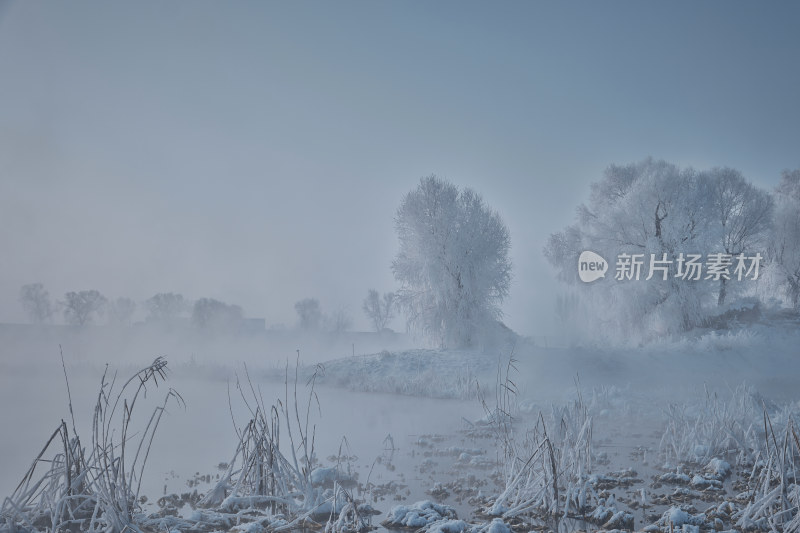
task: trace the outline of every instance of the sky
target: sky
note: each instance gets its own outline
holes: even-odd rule
[[[211,297],[242,306],[246,315],[289,326],[295,323],[294,301],[317,297],[324,311],[344,310],[353,316],[357,330],[369,328],[360,306],[369,288],[396,290],[390,266],[398,247],[393,218],[403,195],[430,173],[476,190],[510,227],[514,280],[504,308],[506,324],[523,335],[544,335],[554,326],[553,305],[560,288],[541,251],[548,236],[571,222],[576,208],[609,163],[626,164],[651,156],[698,169],[730,165],[764,188],[775,187],[782,169],[800,168],[800,4],[787,2],[398,2],[0,2],[0,323],[25,321],[17,296],[21,285],[41,281],[56,300],[69,290],[97,289],[109,297],[127,296],[141,301],[159,292],[179,292],[190,298]]]

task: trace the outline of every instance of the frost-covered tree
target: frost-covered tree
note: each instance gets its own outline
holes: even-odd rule
[[[476,344],[482,334],[501,317],[500,304],[508,294],[511,278],[511,265],[508,255],[510,244],[509,232],[499,215],[487,206],[479,194],[468,188],[461,190],[449,182],[433,176],[421,179],[418,187],[405,195],[397,212],[395,223],[401,247],[391,266],[394,276],[401,285],[398,298],[407,315],[410,327],[421,332],[442,346],[467,346]]]
[[[323,318],[318,299],[312,298],[306,298],[295,303],[294,307],[298,315],[299,325],[300,329],[312,330],[316,330],[320,328]]]
[[[772,224],[773,200],[769,193],[758,188],[747,181],[738,171],[728,168],[714,168],[706,174],[710,185],[711,195],[709,199],[712,221],[712,231],[716,232],[719,240],[719,251],[734,257],[743,253],[748,255],[765,251]],[[724,276],[719,279],[718,305],[723,305],[726,300],[728,283]]]
[[[135,301],[127,297],[120,297],[109,303],[107,311],[109,323],[120,325],[130,325],[132,317],[137,307]]]
[[[63,311],[65,320],[68,324],[82,326],[91,323],[93,316],[101,314],[107,304],[107,300],[101,293],[96,290],[85,290],[76,292],[66,292],[64,301],[60,304],[64,307]]]
[[[588,325],[591,332],[603,336],[631,339],[637,336],[682,331],[699,324],[703,320],[702,307],[710,289],[709,283],[703,280],[687,282],[676,277],[678,264],[664,264],[666,272],[659,270],[651,273],[642,266],[638,280],[615,280],[616,258],[622,254],[645,254],[649,265],[651,256],[658,260],[664,259],[664,254],[673,260],[684,254],[703,252],[709,247],[710,221],[707,200],[710,194],[708,180],[691,169],[682,169],[669,163],[648,158],[642,162],[623,166],[612,165],[607,168],[602,179],[592,185],[588,202],[577,207],[576,223],[550,236],[544,250],[545,256],[558,271],[559,278],[568,283],[578,285],[577,290],[585,316],[594,317]],[[606,277],[589,284],[582,284],[578,278],[578,257],[584,249],[598,253],[610,264]]]
[[[49,320],[53,313],[53,306],[48,292],[41,283],[34,283],[21,286],[19,300],[32,322],[36,324],[41,324]]]
[[[773,232],[771,237],[769,253],[772,268],[776,270],[778,285],[784,290],[790,305],[796,310],[800,310],[800,170],[783,172],[781,181],[775,192],[776,203],[773,221]]]
[[[768,233],[771,204],[768,195],[749,184],[738,172],[730,169],[717,169],[701,172],[648,158],[641,162],[624,166],[610,165],[600,181],[592,184],[588,202],[579,206],[575,223],[550,237],[544,249],[545,256],[558,271],[560,279],[577,286],[584,316],[592,317],[590,327],[593,333],[627,339],[640,339],[667,333],[681,332],[704,323],[712,305],[723,302],[730,282],[723,284],[719,279],[709,278],[706,269],[709,254],[730,254],[734,263],[739,253],[754,254]],[[610,265],[605,278],[585,285],[578,280],[578,257],[584,249],[599,253]],[[626,256],[629,263],[638,255],[641,262],[638,281],[629,277],[618,277],[618,258]],[[691,262],[699,263],[702,274],[697,278],[687,265]],[[731,280],[735,264],[730,266]]]
[[[363,303],[362,308],[365,314],[370,321],[375,331],[380,332],[384,330],[395,315],[397,301],[395,293],[391,292],[385,293],[381,296],[376,289],[369,289],[368,294]]]
[[[194,326],[201,330],[219,333],[234,333],[240,331],[243,321],[243,313],[242,308],[237,305],[230,305],[215,299],[209,298],[201,298],[194,303],[191,317],[191,321]]]
[[[173,293],[158,293],[144,302],[148,312],[147,321],[158,322],[170,322],[190,310],[190,304],[181,294]]]

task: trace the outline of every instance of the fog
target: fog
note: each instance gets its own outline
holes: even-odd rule
[[[765,13],[750,5],[621,6],[618,11],[582,4],[572,6],[511,4],[501,11],[480,4],[295,6],[244,3],[234,6],[88,3],[79,9],[33,2],[6,2],[0,25],[0,140],[3,269],[0,316],[4,322],[24,321],[16,301],[20,284],[43,282],[55,298],[67,291],[94,288],[111,297],[128,296],[140,301],[158,292],[179,292],[192,299],[206,296],[241,305],[248,316],[267,317],[267,324],[294,324],[293,302],[316,296],[327,309],[346,308],[364,329],[359,303],[370,286],[387,292],[395,286],[389,267],[397,246],[392,219],[400,200],[422,177],[433,173],[479,192],[503,217],[512,234],[513,289],[503,308],[508,326],[523,334],[541,334],[552,326],[552,272],[540,254],[547,236],[571,221],[573,210],[608,164],[635,161],[649,155],[701,168],[728,164],[764,186],[774,186],[783,168],[797,168],[797,119],[791,22],[796,6],[789,4]]]
[[[55,488],[26,501],[15,488],[60,421],[99,461],[125,448],[117,440],[127,429],[101,401],[129,378],[146,388],[131,420],[136,440],[150,434],[149,417],[173,388],[142,472],[144,502],[127,493],[108,498],[99,484],[86,492],[102,519],[71,516],[68,527],[84,530],[230,530],[286,530],[331,516],[326,533],[353,533],[333,517],[351,500],[375,506],[375,523],[441,533],[510,533],[510,529],[631,529],[648,523],[665,533],[681,523],[694,527],[789,531],[800,526],[796,439],[800,270],[800,109],[797,97],[800,6],[794,3],[684,2],[665,4],[568,2],[304,3],[0,2],[0,421],[0,502],[0,531],[56,529]],[[765,260],[752,279],[680,278],[685,254],[718,254],[729,258]],[[644,258],[671,258],[662,280],[625,280],[613,258],[640,252]],[[405,506],[431,499],[469,522],[446,531],[447,512],[404,523]],[[262,457],[264,438],[269,443],[270,492],[247,476],[246,457]],[[589,250],[605,269],[587,282],[576,269],[580,252]],[[114,420],[100,447],[91,422],[98,411]],[[363,309],[371,288],[385,307],[378,318]],[[97,296],[98,307],[82,315],[70,302]],[[159,308],[156,296],[175,297],[174,308]],[[247,441],[245,428],[257,427],[263,440]],[[735,473],[708,472],[725,460]]]

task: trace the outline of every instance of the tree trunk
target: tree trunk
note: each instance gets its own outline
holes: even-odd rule
[[[793,276],[788,276],[787,280],[789,284],[789,292],[792,305],[793,310],[800,310],[800,277],[796,278]]]
[[[718,300],[718,306],[720,306],[724,305],[726,297],[726,281],[724,278],[720,278],[720,286]]]

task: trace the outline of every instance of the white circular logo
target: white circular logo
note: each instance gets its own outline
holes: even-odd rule
[[[608,264],[603,257],[596,253],[591,251],[583,251],[580,255],[578,261],[578,273],[582,282],[591,282],[603,277],[608,269]]]

